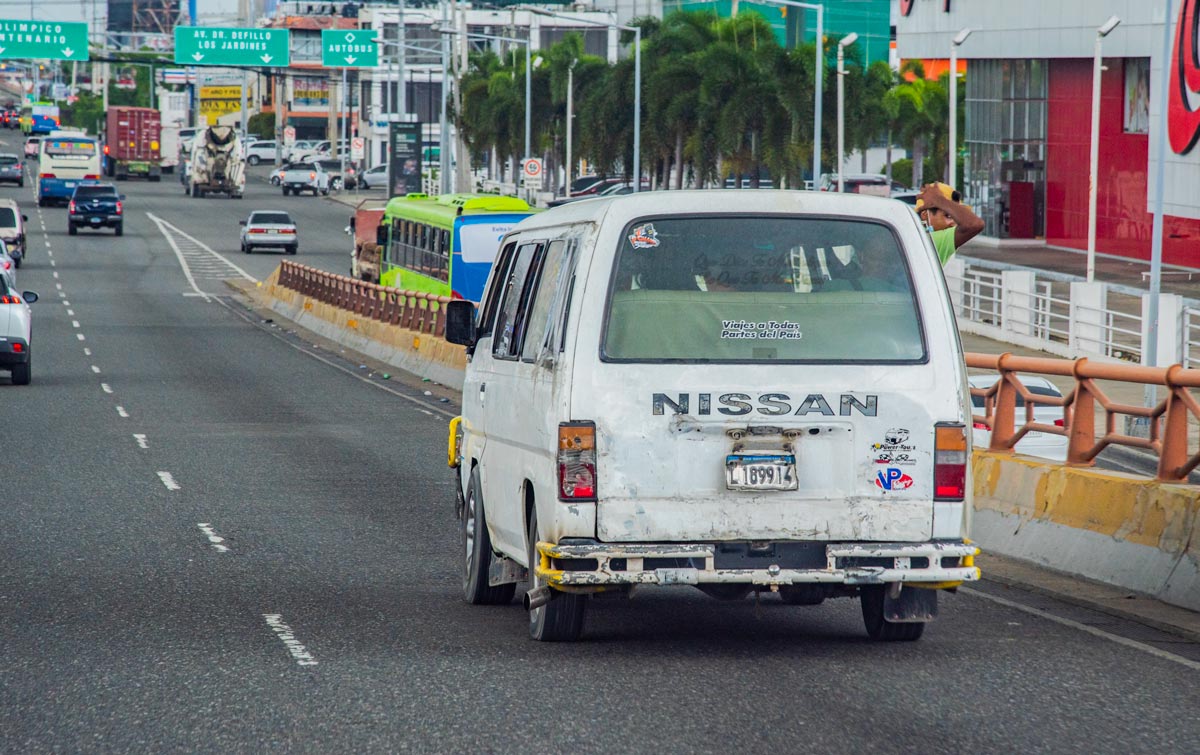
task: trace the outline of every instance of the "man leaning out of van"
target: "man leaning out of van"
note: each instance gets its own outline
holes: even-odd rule
[[[916,210],[929,231],[943,267],[958,249],[984,229],[984,222],[966,205],[961,202],[961,193],[946,184],[939,182],[925,185],[916,201]]]

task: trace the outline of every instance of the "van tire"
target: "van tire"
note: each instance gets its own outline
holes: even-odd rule
[[[884,604],[887,585],[868,585],[860,587],[860,596],[861,608],[865,626],[869,637],[873,640],[887,642],[906,642],[920,639],[926,626],[925,622],[899,623],[888,622],[884,617]]]
[[[492,546],[486,523],[486,519],[478,468],[472,470],[460,526],[462,551],[464,560],[463,583],[463,594],[465,602],[475,605],[505,605],[510,603],[515,593],[516,585],[512,583],[489,587],[488,576],[492,553]]]
[[[587,595],[563,592],[559,592],[554,598],[542,606],[529,611],[529,631],[532,639],[544,642],[572,642],[580,637],[583,626]],[[536,507],[531,512],[528,529],[527,543],[529,582],[530,590],[537,587],[535,546],[539,538],[536,515]]]

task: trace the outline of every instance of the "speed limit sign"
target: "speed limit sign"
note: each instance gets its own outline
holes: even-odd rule
[[[542,161],[537,158],[526,158],[523,163],[523,173],[525,181],[525,187],[529,189],[540,190],[542,185],[543,177],[543,168]]]

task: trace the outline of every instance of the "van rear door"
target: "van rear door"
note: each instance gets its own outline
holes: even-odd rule
[[[597,424],[597,538],[610,542],[770,540],[851,541],[926,541],[933,535],[935,425],[962,417],[961,369],[951,362],[957,352],[951,326],[927,327],[911,267],[897,232],[887,224],[852,217],[708,216],[640,219],[624,229],[604,302],[595,360],[577,356],[571,416]],[[945,319],[944,292],[933,307],[934,317]]]

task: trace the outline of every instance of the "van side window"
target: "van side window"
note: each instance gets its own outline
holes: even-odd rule
[[[547,332],[551,330],[551,319],[557,310],[554,303],[561,301],[565,283],[563,279],[569,275],[569,271],[565,263],[567,259],[567,241],[557,239],[548,246],[537,278],[535,282],[527,319],[526,333],[521,352],[522,361],[531,362],[536,359],[546,340]]]
[[[493,355],[499,358],[511,359],[518,357],[525,324],[525,315],[531,287],[530,283],[535,279],[543,245],[538,243],[531,243],[520,246],[507,281],[499,307],[495,326],[493,342]]]
[[[498,256],[480,311],[478,323],[478,338],[482,339],[492,333],[499,302],[507,285],[508,275],[515,255],[516,243],[512,242],[506,245]]]

